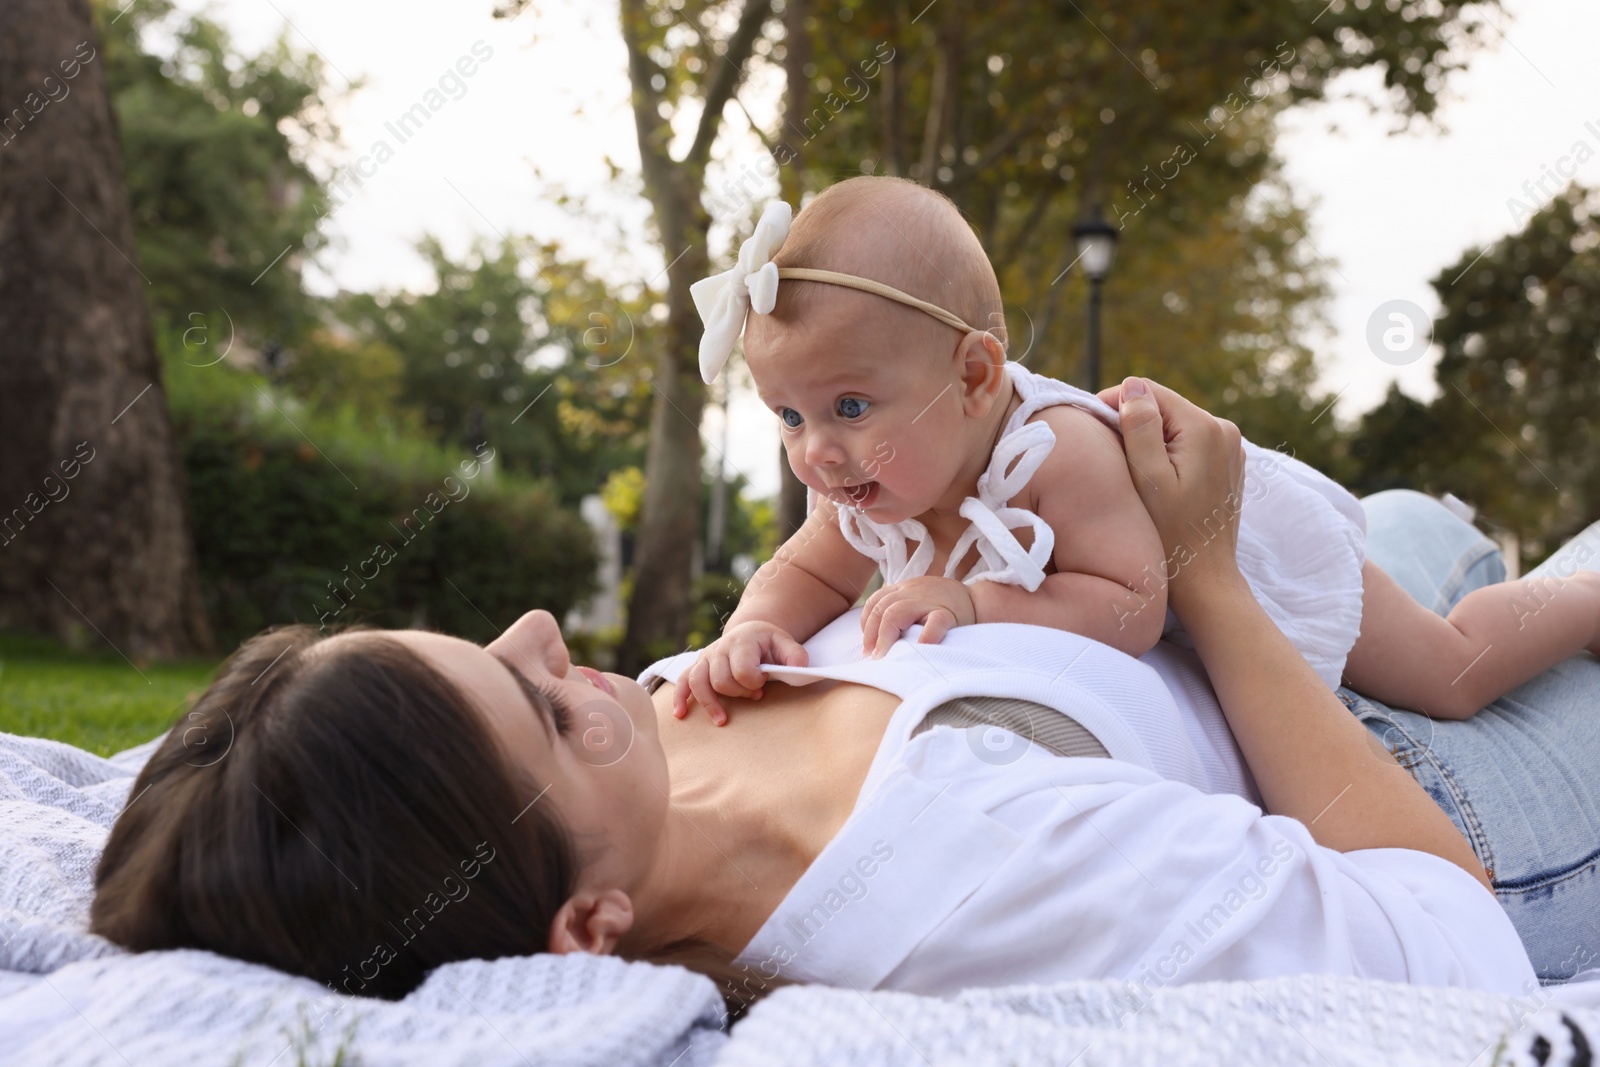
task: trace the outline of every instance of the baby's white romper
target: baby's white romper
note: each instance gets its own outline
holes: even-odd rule
[[[1240,569],[1262,606],[1330,688],[1337,687],[1360,627],[1366,527],[1364,512],[1353,494],[1294,457],[1245,441],[1246,469],[1237,551]],[[1042,583],[1054,546],[1054,531],[1032,511],[1007,505],[1039,468],[1056,442],[1047,424],[1026,421],[1044,407],[1067,404],[1088,410],[1120,433],[1119,414],[1091,393],[1033,372],[1014,362],[1005,365],[1022,401],[1005,426],[975,496],[966,498],[960,512],[971,524],[949,556],[949,573],[976,547],[980,557],[961,580],[1012,583],[1032,591]],[[913,518],[893,525],[877,523],[856,510],[839,508],[841,532],[856,549],[877,562],[886,584],[926,574],[934,551],[924,526]],[[1169,609],[1165,636],[1190,643]],[[1013,531],[1031,528],[1033,539],[1025,550]],[[1151,588],[1162,583],[1161,574],[1150,574]]]

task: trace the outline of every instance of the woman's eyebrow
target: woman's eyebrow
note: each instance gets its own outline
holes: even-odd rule
[[[554,713],[544,693],[507,657],[499,653],[491,653],[511,674],[518,684],[528,702],[535,711],[552,739],[557,734]]]

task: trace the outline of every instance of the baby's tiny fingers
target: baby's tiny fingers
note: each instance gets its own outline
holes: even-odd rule
[[[760,667],[761,651],[760,646],[750,643],[741,643],[734,647],[728,657],[729,668],[732,679],[745,688],[740,695],[747,696],[751,693],[759,690],[765,682],[765,677]]]
[[[873,655],[880,643],[880,631],[883,626],[886,612],[893,602],[881,595],[886,591],[881,589],[878,594],[874,594],[874,602],[869,600],[869,608],[863,612],[862,622],[864,638],[863,649],[864,654]]]
[[[696,660],[680,678],[674,693],[674,714],[676,718],[683,719],[688,715],[697,672],[701,670],[705,659],[701,657]]]
[[[698,674],[691,681],[691,686],[695,700],[705,708],[715,722],[720,712],[725,717],[708,677]]]
[[[953,628],[955,621],[955,615],[948,609],[940,607],[933,609],[924,620],[922,632],[919,636],[918,643],[927,644],[940,643],[945,635]]]
[[[892,645],[899,640],[910,626],[924,619],[926,612],[925,606],[909,600],[902,600],[895,603],[885,610],[879,630],[874,658],[880,658],[887,653]]]

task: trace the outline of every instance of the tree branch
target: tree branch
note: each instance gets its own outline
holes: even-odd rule
[[[716,67],[706,87],[704,106],[693,142],[683,162],[694,167],[703,167],[707,160],[720,123],[723,108],[732,97],[744,75],[744,68],[771,8],[771,0],[748,0],[721,58],[723,63]]]
[[[632,86],[631,100],[641,158],[641,168],[648,184],[660,178],[671,163],[667,150],[670,139],[670,128],[660,116],[660,106],[664,99],[663,93],[654,86],[654,77],[665,73],[649,56],[640,29],[649,23],[643,0],[620,0],[621,33],[627,50],[630,79]]]

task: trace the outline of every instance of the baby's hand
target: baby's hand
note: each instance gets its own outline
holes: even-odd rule
[[[921,622],[924,628],[917,643],[939,643],[951,628],[976,623],[976,610],[969,588],[957,579],[926,576],[909,579],[881,588],[869,598],[862,612],[863,652],[880,659],[910,626]]]
[[[717,695],[756,699],[761,698],[766,677],[759,667],[762,661],[803,668],[808,662],[807,652],[789,633],[774,624],[763,622],[748,622],[729,627],[721,637],[706,647],[687,671],[681,676],[674,695],[674,716],[682,720],[688,713],[690,697],[705,707],[716,725],[725,725],[729,718]]]

